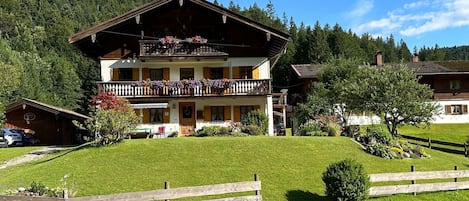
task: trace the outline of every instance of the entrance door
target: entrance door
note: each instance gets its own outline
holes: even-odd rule
[[[193,102],[182,102],[180,103],[179,104],[179,112],[180,132],[182,136],[185,136],[191,134],[194,132],[195,125],[196,121],[195,116],[195,103]]]

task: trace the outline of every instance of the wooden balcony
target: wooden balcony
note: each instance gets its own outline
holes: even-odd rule
[[[148,86],[144,86],[136,84],[138,82],[132,81],[120,81],[102,82],[98,82],[98,92],[100,93],[111,92],[120,97],[130,98],[135,97],[158,97],[167,98],[190,97],[199,97],[222,96],[238,96],[261,95],[268,95],[271,91],[271,84],[270,79],[258,79],[254,80],[250,79],[240,79],[238,80],[234,80],[233,84],[229,87],[220,89],[219,88],[201,87],[197,86],[193,88],[184,87],[180,88],[173,88],[166,86],[159,88],[153,89]]]
[[[168,44],[164,44],[157,40],[140,40],[140,57],[224,57],[228,56],[224,46],[218,45],[198,43],[191,43],[185,42]]]

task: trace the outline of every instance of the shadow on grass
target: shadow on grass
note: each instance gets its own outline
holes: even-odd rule
[[[56,159],[66,155],[72,152],[77,151],[86,148],[94,147],[92,146],[94,142],[89,142],[87,143],[73,147],[68,148],[63,151],[60,151],[54,156],[45,160],[41,160],[36,163],[39,164],[55,160]]]
[[[286,193],[286,197],[288,201],[304,201],[308,200],[321,201],[332,201],[331,199],[325,196],[318,195],[318,194],[307,191],[299,190],[291,190]]]

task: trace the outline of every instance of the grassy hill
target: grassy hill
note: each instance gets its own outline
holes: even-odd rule
[[[427,150],[433,158],[410,160],[388,160],[369,155],[362,151],[360,147],[348,138],[342,137],[247,137],[243,138],[182,138],[151,140],[130,140],[114,146],[102,148],[86,148],[56,155],[47,159],[18,167],[0,170],[0,191],[21,186],[27,186],[33,181],[39,181],[51,187],[60,185],[60,179],[68,173],[67,183],[73,190],[78,192],[77,196],[104,194],[161,189],[164,181],[169,181],[173,187],[211,184],[252,180],[252,173],[258,173],[263,186],[262,194],[265,200],[287,200],[291,201],[312,200],[326,200],[321,175],[329,163],[348,158],[356,159],[363,164],[369,173],[409,171],[411,165],[415,165],[418,170],[448,170],[457,165],[462,169],[468,169],[469,160],[462,156]],[[421,194],[415,197],[405,195],[381,198],[377,200],[469,200],[469,191],[456,191],[443,193]]]

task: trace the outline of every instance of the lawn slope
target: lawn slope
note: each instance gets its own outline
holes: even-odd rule
[[[78,192],[77,196],[104,194],[161,189],[164,181],[169,181],[173,187],[211,184],[252,180],[252,173],[258,173],[263,186],[262,194],[265,199],[274,201],[281,200],[297,201],[306,200],[328,200],[323,197],[324,189],[321,178],[321,174],[330,163],[347,158],[355,159],[362,163],[369,173],[394,172],[409,171],[410,165],[415,165],[418,170],[449,170],[456,164],[462,169],[467,169],[469,160],[461,156],[429,150],[433,158],[414,160],[388,160],[369,155],[363,152],[360,147],[348,138],[340,137],[246,137],[242,138],[184,138],[149,140],[135,140],[125,141],[118,145],[102,148],[86,148],[53,157],[48,159],[18,167],[0,170],[0,191],[10,188],[29,185],[33,181],[40,181],[51,187],[58,186],[62,177],[67,174],[71,175],[67,180],[67,185]],[[393,200],[397,199],[414,200],[435,200],[439,197],[452,200],[469,200],[469,194],[465,191],[444,193],[425,194],[414,197],[403,196],[382,198],[377,200]]]

